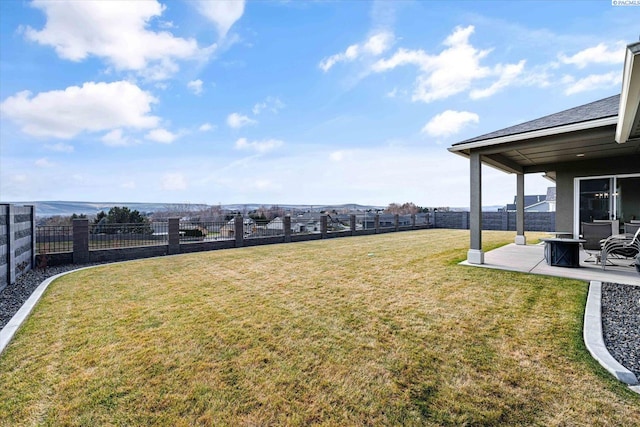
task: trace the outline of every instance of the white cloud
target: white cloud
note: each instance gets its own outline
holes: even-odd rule
[[[273,113],[276,113],[283,108],[284,108],[285,104],[278,98],[269,96],[262,102],[256,103],[253,108],[252,111],[254,115],[258,115],[265,111],[269,111]]]
[[[472,46],[469,42],[469,38],[474,31],[473,25],[466,27],[457,27],[443,42],[445,49],[436,55],[431,55],[421,50],[412,50],[401,48],[388,59],[381,59],[372,65],[372,71],[377,72],[385,72],[404,65],[412,65],[417,66],[419,70],[412,97],[412,101],[430,102],[448,97],[469,90],[475,81],[497,76],[498,80],[485,89],[474,91],[471,96],[476,98],[488,96],[513,83],[523,70],[525,62],[521,61],[517,64],[498,64],[492,67],[481,65],[481,61],[488,56],[491,50],[480,50]]]
[[[567,95],[571,95],[587,91],[612,87],[621,84],[622,80],[622,76],[620,72],[615,71],[604,74],[593,74],[577,80],[570,76],[565,76],[561,81],[569,86],[563,91]]]
[[[161,182],[161,190],[176,191],[186,190],[188,187],[187,178],[181,173],[167,173],[163,175]]]
[[[325,72],[328,72],[333,66],[339,62],[348,62],[356,60],[364,54],[371,56],[378,56],[388,50],[394,41],[394,37],[392,33],[387,31],[382,31],[373,35],[362,44],[354,44],[347,47],[345,51],[325,58],[319,63],[319,67]]]
[[[162,128],[157,128],[159,129],[154,129],[148,132],[145,136],[146,139],[165,144],[169,144],[176,140],[180,136]]]
[[[591,64],[620,64],[624,62],[626,45],[624,41],[619,41],[610,46],[604,43],[600,43],[596,46],[585,49],[571,56],[567,56],[562,53],[558,55],[559,60],[565,64],[572,64],[581,69]]]
[[[364,51],[365,51],[375,56],[379,56],[380,55],[390,48],[394,40],[393,34],[385,31],[375,34],[369,38],[363,47]]]
[[[74,151],[74,147],[72,145],[61,143],[57,143],[55,144],[49,144],[45,145],[45,148],[49,150],[59,152],[70,153]]]
[[[265,153],[273,150],[282,146],[284,143],[283,141],[274,139],[270,139],[261,141],[254,141],[250,142],[245,138],[239,138],[235,144],[235,148],[239,150],[247,150],[254,151],[258,153]]]
[[[40,93],[33,97],[30,91],[20,92],[4,100],[0,105],[0,110],[4,115],[19,124],[23,132],[33,136],[67,139],[72,138],[82,132],[96,132],[121,128],[151,128],[157,126],[159,117],[149,115],[152,104],[158,101],[151,95],[130,82],[120,81],[111,83],[84,83],[82,87],[72,86],[65,89]]]
[[[237,113],[231,113],[227,118],[227,125],[232,128],[237,129],[249,125],[253,125],[257,123],[257,121],[250,118],[244,115]]]
[[[54,166],[54,164],[50,162],[47,158],[41,158],[37,160],[36,159],[35,164],[37,167],[46,168]]]
[[[165,79],[176,73],[179,68],[175,61],[208,57],[216,46],[200,49],[196,40],[176,37],[167,31],[155,32],[147,28],[151,20],[161,16],[166,7],[155,0],[126,2],[114,1],[34,0],[31,4],[45,13],[47,21],[43,29],[37,30],[30,27],[26,27],[25,34],[28,39],[54,48],[57,54],[62,58],[74,61],[81,61],[90,56],[95,56],[103,59],[118,71],[128,70],[140,72],[144,76],[153,80]]]
[[[215,127],[209,123],[204,123],[199,127],[199,131],[204,132],[206,132],[214,129]]]
[[[244,12],[245,2],[244,0],[217,0],[213,1],[209,0],[201,0],[194,2],[199,12],[209,20],[215,24],[218,31],[219,37],[224,38],[233,24],[241,18]]]
[[[434,137],[445,137],[453,135],[461,131],[467,124],[479,122],[479,117],[477,114],[465,111],[459,111],[447,110],[435,116],[422,128],[421,132]]]
[[[189,81],[187,84],[188,89],[192,91],[195,95],[199,95],[202,93],[203,89],[203,84],[202,80],[198,79],[197,80]]]
[[[329,157],[331,161],[336,162],[340,162],[344,160],[346,155],[346,152],[343,150],[340,150],[330,153]]]
[[[127,146],[131,145],[135,143],[131,138],[123,135],[122,129],[114,129],[106,134],[101,138],[102,142],[109,146]]]
[[[475,89],[470,92],[470,97],[473,99],[478,99],[492,96],[493,95],[503,88],[513,84],[522,74],[526,60],[522,60],[517,64],[499,65],[494,68],[499,74],[498,80],[488,87],[484,89]]]

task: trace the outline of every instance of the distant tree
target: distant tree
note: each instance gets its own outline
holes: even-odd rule
[[[406,202],[401,205],[396,203],[392,203],[388,205],[388,206],[384,211],[384,213],[393,214],[407,215],[411,215],[415,214],[419,212],[419,208],[414,203],[410,202]]]
[[[113,234],[118,233],[135,233],[152,234],[153,231],[149,223],[148,219],[137,210],[132,211],[127,207],[116,207],[110,209],[106,214],[102,211],[98,213],[94,221],[95,225],[108,225],[108,227],[100,227],[96,228],[96,232],[101,233]],[[113,226],[115,225],[122,225],[120,226]]]

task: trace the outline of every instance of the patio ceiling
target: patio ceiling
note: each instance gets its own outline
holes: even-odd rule
[[[616,143],[614,139],[616,128],[615,122],[617,118],[609,119],[610,123],[596,127],[559,133],[547,134],[540,132],[536,135],[521,134],[516,137],[503,137],[508,141],[501,142],[498,138],[451,148],[451,151],[468,157],[473,149],[482,155],[483,163],[490,165],[500,170],[510,173],[536,173],[543,172],[552,173],[560,163],[582,162],[587,160],[608,159],[629,156],[640,156],[640,140],[630,140],[623,144]],[[546,132],[558,132],[564,129],[547,129]]]

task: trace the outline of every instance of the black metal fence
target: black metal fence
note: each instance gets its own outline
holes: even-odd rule
[[[89,249],[106,249],[130,247],[160,245],[166,245],[168,241],[168,226],[166,222],[160,222],[156,223],[114,224],[95,224],[90,226],[89,233]]]
[[[66,252],[73,252],[73,233],[72,226],[36,226],[36,254],[44,254]]]

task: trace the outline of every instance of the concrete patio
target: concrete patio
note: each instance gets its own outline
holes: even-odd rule
[[[580,268],[557,267],[548,265],[544,258],[544,244],[530,245],[522,245],[510,244],[488,252],[484,256],[485,264],[469,264],[466,260],[462,264],[479,267],[498,269],[582,280],[591,281],[609,282],[635,285],[640,286],[640,276],[633,267],[626,266],[633,260],[615,260],[616,266],[607,266],[604,271],[599,263],[584,262],[588,255],[582,250],[580,254],[581,259]]]

